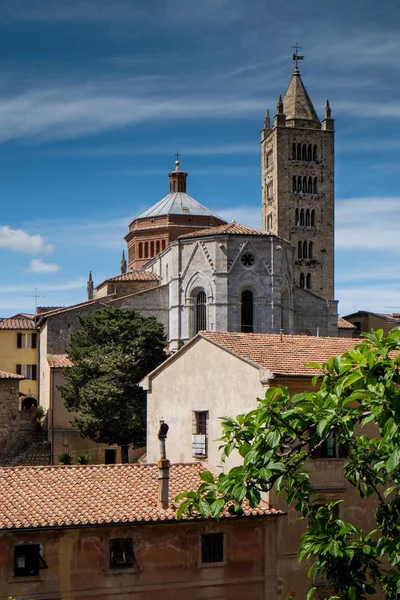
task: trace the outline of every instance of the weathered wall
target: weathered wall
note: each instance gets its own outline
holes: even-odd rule
[[[19,413],[19,379],[0,379],[0,462],[13,457],[25,444],[30,442],[32,438],[33,428],[32,422],[33,416],[32,412]]]
[[[105,527],[38,532],[17,532],[0,535],[0,599],[5,600],[9,597],[61,600],[76,600],[83,598],[90,600],[107,600],[125,598],[141,600],[186,600],[222,599],[237,600],[259,600],[263,598],[270,600],[278,600],[275,538],[276,518],[249,518],[229,521],[147,525],[143,526]],[[13,577],[13,548],[17,543],[41,543],[44,560],[49,568],[40,571],[40,575],[33,577]],[[225,562],[207,566],[200,564],[201,550],[201,536],[202,532],[223,532],[225,540]],[[125,569],[110,569],[109,550],[110,538],[133,537],[136,565]]]
[[[338,324],[337,301],[328,301],[296,286],[294,290],[294,334],[301,334],[327,336],[338,336]]]

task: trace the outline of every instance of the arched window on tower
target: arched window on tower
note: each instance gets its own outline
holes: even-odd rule
[[[308,192],[309,194],[313,193],[313,184],[312,177],[309,177],[308,182]]]
[[[306,241],[304,241],[303,244],[303,257],[304,259],[308,258],[308,254],[307,249],[308,251],[308,245]]]
[[[177,183],[175,179],[173,182],[173,192],[176,192],[177,188]]]
[[[253,295],[250,290],[244,290],[241,295],[241,332],[249,333],[253,332],[254,324],[254,316]]]
[[[297,189],[296,180],[296,176],[293,176],[292,181],[292,189],[293,193],[296,193]]]
[[[306,144],[303,144],[302,151],[302,160],[305,161],[307,160],[307,148]]]
[[[311,289],[311,275],[309,272],[306,277],[306,289]]]
[[[198,333],[199,331],[206,330],[207,326],[207,316],[206,311],[207,307],[206,302],[206,293],[203,291],[199,291],[196,297],[196,303],[195,307],[196,311],[195,316],[195,333]]]
[[[308,258],[311,259],[313,258],[313,242],[311,241],[309,242],[308,253]]]
[[[308,192],[307,181],[307,177],[304,176],[303,179],[302,189],[303,193],[307,193]]]
[[[298,176],[297,181],[297,192],[301,192],[302,190],[302,180],[301,176]]]
[[[143,246],[142,242],[139,242],[139,249],[138,254],[140,259],[143,258]]]
[[[310,211],[308,208],[306,211],[305,220],[305,224],[306,226],[310,226]]]
[[[302,259],[303,255],[302,257],[302,243],[300,240],[298,243],[298,259]]]
[[[297,144],[297,160],[301,160],[301,144]]]
[[[317,191],[318,186],[318,182],[317,177],[314,178],[313,187],[313,193],[316,194],[318,193],[318,189]]]
[[[314,208],[311,212],[311,226],[314,227],[315,227],[315,212]]]
[[[145,242],[144,245],[144,258],[148,258],[148,242]]]
[[[305,286],[305,280],[304,273],[300,273],[300,278],[299,285],[300,283],[300,288],[304,288]]]
[[[154,257],[154,241],[151,241],[150,244],[150,257]]]
[[[313,148],[313,161],[316,162],[317,160],[317,145],[314,145]]]
[[[312,146],[310,143],[308,146],[308,153],[307,157],[308,161],[312,161]]]
[[[156,242],[156,254],[159,254],[160,250],[160,242],[158,239]]]
[[[299,218],[299,210],[300,209],[296,208],[295,213],[295,225],[298,226],[299,226],[300,223]]]
[[[162,251],[165,250],[166,246],[166,242],[164,238],[162,241]]]
[[[300,226],[304,226],[305,222],[304,221],[304,209],[301,209],[300,214]]]
[[[292,145],[292,160],[296,160],[296,145],[294,142]]]

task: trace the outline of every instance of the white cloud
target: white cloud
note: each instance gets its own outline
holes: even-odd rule
[[[61,269],[57,264],[53,263],[46,263],[39,259],[33,259],[30,264],[28,271],[31,273],[53,273],[57,272]]]
[[[3,248],[17,252],[21,252],[31,254],[50,254],[54,248],[50,244],[46,244],[44,238],[40,235],[31,235],[20,229],[12,229],[6,225],[4,226],[0,226],[0,248]]]

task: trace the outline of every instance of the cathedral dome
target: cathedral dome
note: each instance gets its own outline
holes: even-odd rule
[[[164,197],[151,207],[139,215],[136,219],[155,217],[165,215],[182,215],[205,216],[210,216],[218,218],[215,214],[192,197],[185,192],[173,192]]]
[[[181,169],[179,159],[175,163],[175,169],[168,174],[169,180],[169,193],[155,204],[135,218],[129,227],[129,232],[125,238],[128,245],[128,269],[140,269],[150,260],[166,249],[169,244],[182,235],[226,224],[226,222],[186,193],[186,185],[187,173]]]

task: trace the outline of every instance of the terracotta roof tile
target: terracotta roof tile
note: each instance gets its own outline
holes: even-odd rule
[[[144,271],[129,271],[129,272],[122,274],[116,276],[111,278],[104,281],[102,285],[107,282],[114,282],[137,281],[158,281],[158,277],[155,273]]]
[[[1,371],[0,372],[0,379],[24,379],[24,377],[25,376],[12,373]]]
[[[343,329],[356,329],[356,326],[348,321],[342,317],[338,317],[338,328]]]
[[[63,354],[59,355],[47,355],[46,358],[48,363],[50,367],[60,367],[60,368],[73,366],[73,364],[66,354]]]
[[[227,235],[261,235],[266,236],[270,235],[265,231],[232,222],[232,223],[222,225],[189,233],[179,236],[180,239],[185,238],[191,238],[214,235],[222,234]]]
[[[65,466],[15,467],[0,467],[0,530],[25,529],[36,527],[62,527],[86,525],[170,521],[175,521],[177,508],[173,500],[177,494],[187,489],[196,489],[200,483],[199,472],[206,469],[200,464],[175,464],[171,466],[169,484],[171,501],[167,510],[157,507],[158,477],[158,466],[153,464]],[[264,502],[256,509],[245,508],[245,516],[277,516],[283,513]]]
[[[221,332],[200,332],[201,336],[237,355],[267,369],[276,375],[303,376],[311,377],[320,372],[318,370],[306,368],[304,365],[310,362],[317,362],[321,364],[334,355],[340,355],[350,350],[360,343],[360,339],[332,337],[316,337],[296,335],[285,335],[281,336],[276,334],[261,334]]]
[[[4,318],[0,320],[0,329],[17,330],[34,330],[36,327],[33,319],[29,318]]]

